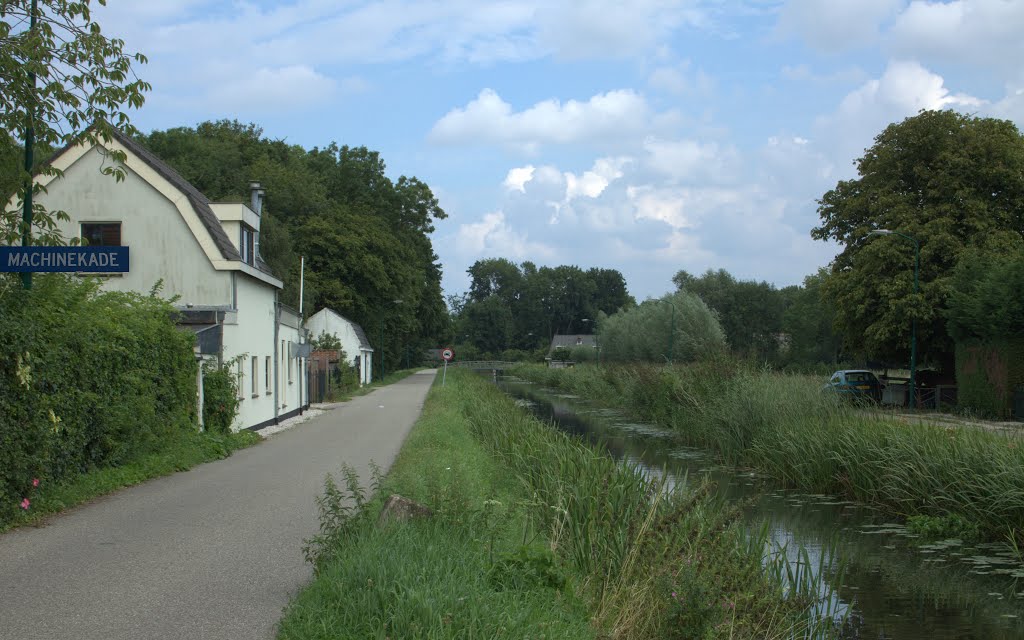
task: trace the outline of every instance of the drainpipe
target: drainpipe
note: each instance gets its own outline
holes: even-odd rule
[[[279,396],[280,386],[280,368],[278,351],[279,333],[279,320],[278,293],[275,289],[274,296],[274,307],[273,312],[274,322],[273,341],[274,383],[273,402],[274,400],[274,423],[277,425],[280,408],[280,400]]]

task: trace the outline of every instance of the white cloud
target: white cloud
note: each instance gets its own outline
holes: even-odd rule
[[[503,184],[510,191],[514,190],[525,194],[525,184],[533,179],[535,168],[533,165],[525,165],[527,166],[510,169]]]
[[[455,242],[458,250],[461,254],[477,257],[488,255],[497,255],[515,260],[530,259],[552,259],[556,254],[555,250],[541,243],[530,242],[527,234],[514,231],[506,220],[504,212],[496,211],[484,215],[479,222],[460,225]]]
[[[619,158],[600,158],[596,160],[592,169],[584,172],[580,177],[570,172],[564,174],[566,181],[566,201],[582,196],[597,198],[611,182],[623,176],[623,167],[630,163],[633,159],[621,157]]]
[[[644,142],[644,148],[647,153],[646,165],[655,171],[676,181],[693,182],[699,181],[717,183],[728,182],[734,179],[738,170],[739,159],[736,151],[731,148],[723,148],[717,143],[686,139],[680,140],[665,140],[649,139]]]
[[[337,86],[334,80],[319,73],[307,66],[298,65],[280,68],[260,68],[254,72],[220,85],[209,93],[206,101],[214,108],[249,114],[282,111],[297,111],[323,103],[336,94]]]
[[[540,102],[518,113],[492,89],[484,89],[476,98],[464,107],[451,110],[436,123],[430,133],[430,139],[435,142],[458,144],[485,142],[504,144],[534,152],[543,144],[564,144],[601,141],[639,136],[650,126],[651,114],[645,98],[631,90],[618,90],[596,95],[585,102],[569,100],[564,103],[553,99]]]
[[[946,87],[943,77],[926,69],[917,62],[907,61],[895,61],[890,63],[881,77],[869,81],[843,98],[835,113],[818,119],[815,125],[821,139],[832,146],[832,157],[851,160],[860,156],[863,149],[870,145],[872,138],[889,124],[916,114],[920,110],[951,108],[978,108],[984,104],[984,100],[962,93],[953,93]]]
[[[1020,35],[1024,24],[1024,3],[1017,0],[955,0],[951,2],[936,2],[915,0],[899,16],[888,35],[889,47],[898,54],[914,58],[961,64],[968,63],[1012,70],[1018,69],[1024,56],[1024,38]]]
[[[781,10],[776,31],[784,36],[798,36],[818,51],[837,52],[871,45],[877,40],[880,26],[898,11],[904,0],[788,0]]]
[[[651,50],[681,26],[707,27],[708,14],[693,2],[674,0],[634,0],[628,3],[617,0],[572,0],[568,2],[540,4],[537,13],[539,42],[564,58],[613,58],[634,56]]]

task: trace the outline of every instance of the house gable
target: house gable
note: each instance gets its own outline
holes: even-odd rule
[[[269,267],[261,260],[257,260],[254,267],[241,262],[241,255],[229,238],[208,199],[167,164],[121,132],[114,130],[114,137],[108,142],[101,142],[97,145],[109,150],[122,151],[126,156],[125,167],[148,184],[170,202],[178,212],[212,266],[216,271],[240,271],[279,290],[284,284],[270,272]],[[89,154],[94,148],[87,140],[79,144],[67,147],[49,161],[53,167],[65,172]],[[38,175],[35,181],[45,187],[49,187],[59,177],[50,175]],[[105,180],[114,180],[105,176],[97,176]]]

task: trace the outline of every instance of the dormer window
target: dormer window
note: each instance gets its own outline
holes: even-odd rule
[[[255,238],[256,234],[254,230],[246,225],[242,223],[240,233],[239,251],[242,261],[251,266],[255,266]]]

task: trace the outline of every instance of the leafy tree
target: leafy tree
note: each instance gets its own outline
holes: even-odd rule
[[[674,362],[685,362],[699,360],[723,353],[726,348],[725,335],[714,312],[694,293],[684,290],[649,301],[611,316],[599,315],[599,342],[602,359],[613,361],[636,361],[663,362],[669,359],[669,351]]]
[[[912,318],[917,320],[918,351],[922,360],[948,368],[954,354],[942,311],[948,306],[953,269],[969,249],[997,255],[1019,255],[1024,249],[1024,138],[1013,122],[968,116],[951,111],[924,111],[886,128],[857,162],[858,179],[841,181],[818,201],[822,224],[811,232],[814,238],[839,242],[844,248],[833,263],[823,292],[836,311],[835,325],[844,338],[844,350],[897,362],[908,361]],[[871,230],[887,229],[913,237],[920,243],[920,294],[913,294],[914,245],[899,236],[869,237]]]
[[[313,350],[330,350],[334,351],[342,349],[342,344],[339,338],[334,334],[329,334],[325,331],[311,340],[311,346]]]
[[[948,307],[945,312],[950,336],[957,342],[978,340],[989,341],[1009,339],[1024,340],[1024,255],[998,256],[980,254],[975,252],[964,257],[952,276]]]
[[[490,354],[498,354],[508,349],[511,343],[513,327],[513,320],[511,311],[498,296],[492,295],[482,300],[469,303],[464,310],[465,318],[463,325],[471,339],[473,345],[482,352]]]
[[[31,0],[0,0],[0,145],[0,155],[9,154],[30,131],[33,147],[57,148],[83,141],[110,140],[113,125],[128,133],[135,133],[126,109],[141,107],[150,85],[135,76],[132,64],[147,62],[142,54],[125,52],[123,40],[107,37],[92,18],[90,0],[39,0],[34,13]],[[40,205],[33,203],[33,221],[35,242],[49,244],[63,242],[54,222],[68,219],[65,212],[48,212]],[[23,233],[20,203],[18,208],[3,211],[0,217],[0,239],[10,245]],[[20,202],[25,200],[32,177],[22,164],[14,182],[18,185]],[[119,152],[112,152],[104,172],[121,179],[124,175],[120,163],[125,157]],[[40,169],[48,175],[60,174],[56,168],[44,165]],[[12,178],[5,176],[3,182],[9,187]],[[96,0],[102,6],[106,0]]]
[[[685,271],[680,271],[672,278],[678,289],[688,291],[697,295],[712,309],[716,312],[729,344],[733,351],[740,355],[762,359],[774,359],[778,350],[778,336],[782,329],[784,298],[771,283],[737,280],[725,270],[709,270],[701,276],[694,276]]]
[[[834,315],[831,305],[822,298],[822,286],[829,273],[826,269],[820,269],[817,273],[804,278],[802,286],[786,287],[779,292],[785,300],[785,310],[782,317],[782,329],[789,342],[784,360],[789,363],[835,363],[838,359],[840,343],[833,330]]]

